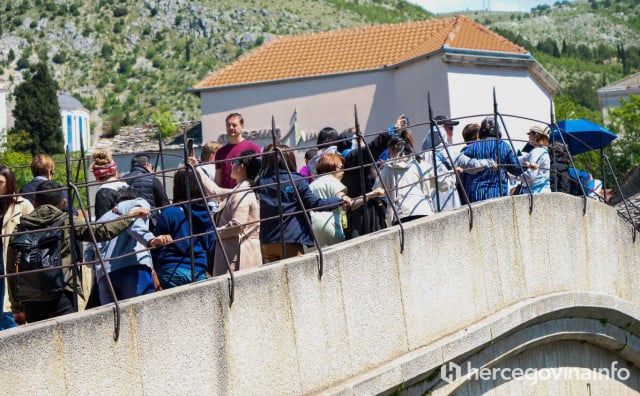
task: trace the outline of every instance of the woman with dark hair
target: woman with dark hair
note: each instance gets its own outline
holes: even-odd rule
[[[166,245],[160,248],[155,262],[156,270],[162,289],[170,288],[195,281],[205,280],[208,261],[208,254],[213,248],[215,240],[211,219],[204,199],[197,184],[197,176],[192,169],[181,169],[176,172],[174,177],[173,196],[174,206],[163,209],[154,232],[157,235],[170,235],[175,242]],[[194,268],[195,278],[192,278],[192,264]],[[191,249],[193,249],[193,263],[191,259]]]
[[[316,143],[318,150],[314,157],[307,164],[311,172],[311,174],[315,176],[317,174],[316,170],[316,166],[319,159],[323,154],[328,153],[335,154],[339,154],[337,145],[340,138],[339,134],[334,128],[330,127],[326,127],[321,129],[318,135]]]
[[[384,163],[378,179],[373,188],[380,188],[384,185],[389,192],[390,200],[386,215],[387,224],[397,224],[399,219],[404,222],[433,214],[431,197],[433,172],[433,166],[427,162],[419,163],[410,145],[401,136],[394,136],[388,141],[389,161]]]
[[[303,209],[314,209],[329,212],[344,202],[351,203],[350,198],[346,196],[321,199],[312,192],[306,180],[299,174],[295,172],[296,167],[294,153],[285,145],[277,146],[282,152],[284,160],[272,149],[263,155],[263,162],[266,154],[267,164],[259,183],[260,187],[257,191],[260,198],[260,217],[263,221],[260,230],[260,237],[263,262],[267,263],[294,256],[304,254],[303,246],[314,246],[311,230],[308,226]],[[296,189],[300,195],[302,202],[297,199]],[[295,189],[289,177],[289,171],[295,185]],[[281,228],[279,217],[281,213],[283,217]]]
[[[518,160],[508,143],[499,139],[501,135],[498,125],[495,124],[493,118],[487,117],[481,123],[479,133],[480,140],[472,143],[466,147],[463,151],[465,155],[472,159],[494,159],[499,166],[496,168],[485,169],[475,174],[470,174],[465,177],[465,189],[469,195],[470,202],[475,202],[487,199],[509,195],[507,173],[508,172],[515,176],[521,175],[522,171],[518,164]]]
[[[570,168],[571,168],[569,155],[563,143],[561,142],[555,142],[550,149],[551,158],[550,185],[551,191],[556,192],[561,192],[576,195],[582,195],[579,187],[575,180],[570,176]]]
[[[231,177],[236,181],[237,185],[220,205],[215,217],[218,235],[214,257],[213,276],[225,274],[229,268],[233,271],[261,266],[262,262],[260,247],[260,212],[259,203],[252,187],[256,184],[261,168],[261,162],[255,150],[248,150],[240,153],[236,159],[232,160]],[[222,245],[229,261],[228,267],[220,245]]]
[[[11,169],[5,165],[0,165],[0,217],[2,220],[2,238],[0,242],[2,245],[2,265],[0,265],[0,275],[6,274],[7,253],[10,235],[19,223],[21,216],[31,213],[34,209],[30,201],[23,197],[16,196],[17,188],[17,184],[16,179]],[[7,282],[3,277],[0,281],[0,300],[2,303],[2,311],[0,311],[0,330],[16,327],[16,324],[12,315],[8,298],[5,299],[5,293]],[[23,320],[18,321],[23,323]]]

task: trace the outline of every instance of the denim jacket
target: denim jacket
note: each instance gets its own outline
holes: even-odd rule
[[[149,219],[136,219],[128,229],[113,239],[107,242],[99,244],[101,253],[105,263],[104,269],[99,263],[95,265],[98,280],[107,273],[120,269],[133,266],[140,265],[146,266],[152,269],[152,260],[150,252],[147,249],[149,242],[156,237],[149,229]],[[137,207],[150,208],[148,202],[142,198],[138,198],[121,202],[116,207],[117,213],[110,211],[106,212],[97,222],[107,222],[116,219],[122,214],[127,213]],[[85,251],[85,260],[95,259],[95,256],[91,256],[91,247]],[[117,257],[125,255],[127,256],[110,260],[111,257]],[[138,252],[135,254],[130,254],[134,252]]]

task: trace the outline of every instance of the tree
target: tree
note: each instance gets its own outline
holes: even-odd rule
[[[619,138],[613,143],[610,152],[610,159],[618,177],[624,174],[635,165],[640,164],[640,96],[634,95],[630,95],[628,100],[622,99],[619,107],[611,109],[608,114],[608,128],[619,134]]]
[[[163,139],[169,137],[173,136],[178,130],[178,126],[175,121],[173,116],[167,111],[163,111],[155,114],[152,117],[152,119]]]
[[[16,64],[17,71],[18,70],[20,70],[28,68],[30,65],[30,64],[27,53],[25,52],[23,52],[22,56],[19,58]]]
[[[574,119],[583,118],[599,124],[602,124],[602,116],[599,111],[590,109],[574,101],[571,96],[565,93],[554,97],[554,107],[556,120]],[[597,178],[602,179],[601,174],[601,165],[599,152],[594,151],[590,151],[574,156],[573,159],[575,164],[578,169],[586,170]]]
[[[30,132],[32,139],[32,144],[30,148],[31,154],[35,155],[39,153],[56,154],[64,152],[64,143],[61,125],[62,124],[57,95],[57,83],[51,78],[47,63],[41,62],[36,66],[36,73],[17,87],[14,94],[16,103],[13,113],[15,121],[15,130],[24,130]]]
[[[28,166],[32,157],[30,150],[32,143],[31,137],[27,131],[23,130],[10,129],[7,133],[7,144],[4,151],[0,156],[0,162],[10,167],[14,173],[19,186],[26,185],[33,177]]]
[[[579,79],[575,79],[573,83],[566,87],[565,91],[575,102],[592,110],[599,111],[599,105],[596,88],[596,81],[593,76],[587,75]]]
[[[24,153],[30,153],[33,142],[31,137],[26,130],[10,129],[7,134],[7,151],[10,151]]]

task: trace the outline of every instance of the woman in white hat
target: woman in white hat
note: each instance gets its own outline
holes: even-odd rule
[[[530,128],[528,133],[529,143],[533,148],[528,154],[522,157],[521,162],[527,169],[521,176],[526,182],[523,179],[520,194],[528,194],[529,190],[533,193],[538,193],[551,192],[550,183],[550,158],[548,150],[549,140],[549,127],[542,128],[536,125]]]

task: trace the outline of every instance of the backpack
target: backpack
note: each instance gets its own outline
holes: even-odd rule
[[[9,246],[14,249],[16,254],[15,269],[16,273],[62,266],[61,245],[63,238],[63,229],[52,230],[48,227],[58,227],[64,224],[65,216],[61,216],[58,220],[45,228],[37,229],[29,229],[19,224],[15,232],[32,231],[12,237]],[[50,270],[20,275],[16,277],[16,299],[21,302],[33,302],[50,301],[59,297],[64,290],[65,284],[62,268],[55,268]]]

